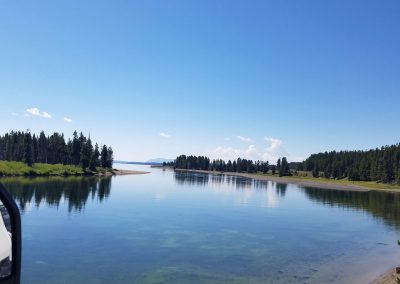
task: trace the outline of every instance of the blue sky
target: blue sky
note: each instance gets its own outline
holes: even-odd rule
[[[327,150],[364,149],[400,142],[399,114],[400,98],[400,1],[231,1],[97,1],[1,1],[0,6],[0,130],[2,134],[10,130],[59,131],[70,137],[74,129],[91,134],[94,140],[114,146],[116,159],[143,160],[158,157],[174,158],[177,154],[205,154],[213,157],[230,158],[237,156],[274,161],[279,156],[286,155],[291,160],[299,160],[313,153]]]

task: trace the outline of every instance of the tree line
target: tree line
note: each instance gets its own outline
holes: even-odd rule
[[[62,164],[79,166],[86,170],[96,171],[96,167],[112,168],[113,162],[113,149],[104,145],[100,148],[98,144],[93,145],[89,135],[88,139],[82,133],[78,134],[75,130],[73,134],[73,138],[66,141],[64,135],[56,132],[47,137],[43,131],[39,135],[33,134],[29,131],[12,131],[0,137],[0,160],[25,162],[29,167],[36,163]]]
[[[176,158],[174,162],[168,163],[164,163],[164,165],[171,166],[178,169],[204,170],[211,171],[228,172],[251,173],[258,173],[258,172],[266,174],[271,170],[273,175],[277,173],[280,176],[286,176],[291,175],[288,162],[285,156],[284,158],[278,160],[276,165],[270,165],[268,161],[265,162],[260,160],[256,161],[245,159],[239,158],[233,161],[229,160],[227,162],[221,159],[217,159],[211,160],[210,158],[203,156],[192,156],[181,155]]]
[[[200,156],[191,156],[181,155],[176,158],[175,162],[167,164],[179,169],[189,169],[213,171],[227,172],[264,173],[280,174],[278,176],[287,176],[295,174],[299,171],[304,171],[311,172],[314,177],[322,177],[336,179],[347,179],[353,181],[373,181],[387,183],[395,183],[400,184],[400,143],[394,145],[373,149],[366,151],[335,151],[313,154],[302,162],[288,162],[286,157],[281,158],[274,164],[262,161],[255,161],[239,158],[233,161],[226,161],[218,159],[211,161],[208,157]]]
[[[391,146],[386,146],[366,151],[342,151],[338,152],[334,151],[315,154],[312,155],[301,164],[298,168],[300,170],[312,171],[314,177],[322,176],[326,178],[332,178],[337,179],[348,178],[349,180],[370,181],[375,181],[387,183],[400,183],[400,144],[396,144]]]

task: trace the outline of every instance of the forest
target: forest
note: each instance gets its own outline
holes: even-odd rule
[[[78,135],[76,131],[73,134],[73,138],[66,141],[64,135],[56,132],[47,137],[43,131],[38,135],[33,134],[29,131],[24,132],[20,131],[12,131],[0,137],[0,161],[12,161],[23,162],[30,167],[36,163],[74,165],[80,167],[84,170],[96,171],[96,167],[108,168],[112,168],[113,162],[113,152],[112,148],[105,145],[99,147],[97,143],[94,146],[89,136],[85,137],[82,132]]]
[[[387,146],[366,151],[343,151],[337,152],[335,151],[313,154],[298,166],[298,170],[312,171],[314,177],[321,177],[339,179],[347,178],[356,181],[377,181],[387,183],[395,183],[400,184],[400,143],[395,145]]]
[[[287,176],[291,175],[288,162],[285,156],[284,158],[278,160],[276,165],[270,165],[268,161],[254,161],[247,159],[243,159],[239,158],[233,161],[229,160],[227,162],[221,159],[211,160],[207,157],[203,156],[191,156],[181,155],[176,158],[175,162],[170,163],[165,165],[172,166],[179,169],[184,169],[203,170],[212,171],[227,172],[256,173],[260,172],[264,174],[268,173],[270,170],[272,174],[279,174],[279,176]]]
[[[239,158],[233,161],[226,161],[218,159],[211,161],[208,157],[200,156],[191,156],[181,155],[176,158],[175,162],[166,164],[179,169],[188,169],[227,172],[264,173],[270,173],[274,175],[285,176],[296,175],[300,171],[310,172],[314,178],[322,177],[330,179],[347,179],[351,181],[372,181],[395,184],[400,184],[400,144],[391,145],[365,151],[335,151],[313,154],[302,162],[288,162],[286,157],[279,158],[276,164],[271,164],[267,161],[255,161]]]

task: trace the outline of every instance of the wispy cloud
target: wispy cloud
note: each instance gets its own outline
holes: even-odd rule
[[[71,123],[72,121],[72,119],[65,117],[64,116],[63,120],[68,123]]]
[[[14,116],[18,116],[18,113],[12,112],[11,115]]]
[[[230,141],[230,139],[231,138],[227,137],[223,139],[226,141]]]
[[[43,111],[42,113],[38,108],[34,107],[32,108],[28,108],[26,111],[26,113],[31,115],[40,117],[48,119],[52,117],[50,113]]]
[[[172,135],[162,132],[158,134],[160,135],[160,136],[164,138],[170,138],[171,136]]]
[[[245,137],[239,135],[237,136],[236,137],[236,138],[244,142],[250,142],[253,140],[251,138]]]

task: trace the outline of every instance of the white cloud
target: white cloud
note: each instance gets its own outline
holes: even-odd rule
[[[239,135],[237,136],[236,137],[236,138],[244,142],[250,142],[253,140],[251,138],[245,137]]]
[[[214,159],[233,160],[238,158],[242,158],[254,160],[259,160],[268,161],[271,163],[276,163],[277,159],[283,157],[287,157],[289,161],[299,161],[304,160],[300,157],[292,156],[283,146],[283,141],[277,138],[273,138],[265,137],[264,139],[268,144],[266,148],[258,148],[254,145],[250,145],[246,148],[242,148],[224,147],[220,146],[208,152],[209,155]]]
[[[289,154],[283,146],[283,141],[279,139],[275,138],[265,137],[264,140],[269,144],[267,148],[263,150],[262,158],[263,160],[267,160],[273,162],[274,162],[279,158],[285,156],[289,158]]]
[[[257,159],[260,155],[257,151],[254,145],[249,145],[247,148],[243,149],[236,149],[232,147],[222,147],[220,146],[211,151],[210,152],[211,157],[217,159],[231,160],[239,158],[253,159]]]
[[[68,123],[71,123],[72,121],[72,119],[65,117],[64,116],[63,120]]]
[[[274,138],[265,137],[264,140],[270,143],[270,145],[268,149],[271,151],[275,151],[280,148],[282,144],[282,140]]]
[[[47,118],[47,119],[52,117],[49,113],[44,111],[42,113],[38,108],[34,107],[32,108],[30,108],[26,110],[27,113],[33,115],[33,116],[37,116],[45,118]]]
[[[18,113],[12,112],[11,115],[14,116],[18,116]]]
[[[163,132],[162,132],[158,134],[160,135],[160,136],[164,138],[169,138],[172,136],[169,134],[167,134]]]
[[[231,138],[227,137],[223,139],[226,141],[230,141],[230,139]]]
[[[45,112],[42,113],[42,114],[44,118],[51,118],[51,115],[49,113]]]

